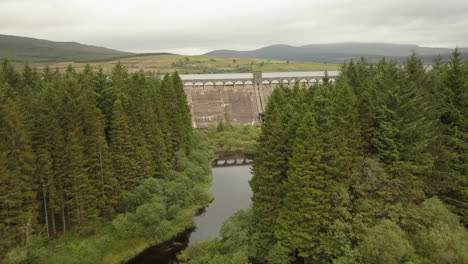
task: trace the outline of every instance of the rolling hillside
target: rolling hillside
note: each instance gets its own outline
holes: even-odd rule
[[[32,38],[7,35],[0,35],[0,58],[7,57],[14,62],[52,62],[73,61],[77,62],[86,61],[103,61],[133,56],[134,54],[96,46],[82,44],[74,42],[57,42]]]
[[[181,73],[216,73],[262,71],[297,71],[320,70],[333,70],[338,69],[339,65],[307,62],[232,57],[184,56],[167,53],[156,53],[142,54],[123,52],[107,48],[71,42],[57,42],[39,39],[6,35],[0,35],[0,59],[7,57],[20,69],[24,63],[32,64],[40,69],[47,66],[64,71],[70,65],[78,71],[82,70],[86,64],[90,64],[94,67],[101,67],[108,73],[116,63],[121,62],[131,72],[142,70],[159,72],[163,73],[177,71]]]
[[[131,72],[140,71],[138,70],[159,72],[163,73],[177,71],[182,74],[215,73],[240,72],[263,71],[263,72],[286,71],[303,71],[326,70],[337,70],[340,66],[337,64],[327,64],[311,62],[304,62],[277,60],[273,60],[250,58],[228,57],[194,56],[172,55],[149,55],[128,57],[110,61],[86,63],[72,62],[46,63],[35,63],[34,65],[39,68],[43,68],[47,65],[52,68],[57,68],[63,71],[70,65],[78,71],[82,70],[87,63],[94,67],[102,67],[105,72],[109,72],[116,63],[120,62]]]
[[[449,57],[453,49],[443,48],[437,48],[423,47],[416,45],[395,44],[375,43],[338,43],[334,44],[314,44],[297,47],[288,45],[273,45],[250,51],[222,50],[217,50],[204,54],[208,56],[247,57],[256,58],[286,60],[312,62],[341,63],[346,60],[353,59],[357,59],[362,56],[367,57],[369,61],[374,62],[383,57],[394,59],[399,61],[403,61],[414,51],[420,55],[426,62],[431,63],[439,54],[444,58]],[[464,57],[468,57],[468,47],[460,50]]]

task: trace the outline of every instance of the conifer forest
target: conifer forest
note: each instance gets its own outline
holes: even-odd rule
[[[181,258],[195,264],[216,263],[268,263],[273,264],[296,263],[312,264],[325,263],[343,264],[360,263],[422,263],[468,263],[468,234],[466,230],[468,223],[468,63],[461,61],[459,52],[455,50],[449,62],[439,60],[427,70],[416,54],[410,57],[403,66],[384,59],[372,66],[363,59],[343,64],[338,81],[334,85],[324,78],[324,85],[288,88],[280,86],[273,91],[266,108],[252,168],[253,176],[250,183],[253,193],[251,209],[238,212],[225,222],[219,237],[195,244],[183,252]]]
[[[119,247],[128,244],[141,250],[151,244],[166,240],[190,227],[197,210],[205,206],[211,198],[204,186],[210,183],[212,151],[205,146],[206,137],[192,130],[190,113],[181,81],[177,73],[165,75],[161,80],[157,75],[140,72],[131,74],[120,64],[116,65],[111,74],[104,74],[101,70],[88,67],[79,73],[70,68],[64,73],[47,68],[40,72],[28,65],[20,72],[16,71],[8,61],[4,60],[0,67],[0,257],[9,263],[117,263],[127,258]]]
[[[326,74],[321,83],[290,87],[278,85],[269,97],[261,125],[248,127],[223,124],[204,130],[192,128],[192,119],[182,80],[176,72],[162,76],[144,71],[130,73],[118,62],[109,73],[89,65],[79,72],[70,67],[64,72],[49,68],[39,70],[27,64],[19,71],[6,59],[0,64],[0,262],[9,264],[70,263],[124,263],[149,247],[167,241],[194,226],[193,218],[214,199],[208,191],[215,149],[253,155],[251,186],[251,209],[238,211],[223,224],[219,236],[192,244],[177,256],[181,262],[193,264],[399,264],[468,264],[468,79],[468,65],[456,48],[448,61],[439,59],[428,68],[415,52],[403,65],[387,58],[371,64],[364,58],[348,61],[341,66],[340,75],[333,83]]]

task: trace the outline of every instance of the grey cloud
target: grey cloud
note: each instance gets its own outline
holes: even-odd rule
[[[464,33],[468,27],[468,0],[447,0],[443,1],[425,0],[382,0],[378,1],[364,0],[359,1],[347,0],[259,0],[255,1],[243,0],[234,1],[220,0],[159,0],[153,1],[135,0],[131,1],[115,0],[71,0],[67,1],[53,0],[36,1],[32,0],[0,0],[0,33],[29,36],[54,40],[70,40],[130,51],[158,51],[201,52],[220,48],[253,49],[266,45],[279,43],[297,45],[348,41],[410,43],[435,46],[468,46],[468,36]]]

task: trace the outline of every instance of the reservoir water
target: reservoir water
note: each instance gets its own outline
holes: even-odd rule
[[[196,226],[195,230],[188,230],[174,239],[147,249],[138,256],[126,263],[129,264],[172,264],[179,263],[176,257],[177,254],[191,244],[212,237],[218,236],[223,222],[238,210],[250,207],[252,193],[248,182],[251,177],[250,166],[234,166],[230,167],[221,167],[213,168],[213,182],[210,191],[215,199],[204,211],[201,215],[196,217],[195,222]]]
[[[189,79],[194,80],[201,79],[199,80],[208,79],[214,80],[221,79],[244,79],[253,78],[253,73],[221,73],[219,74],[181,74],[180,77],[183,80],[187,80]],[[268,78],[276,77],[281,78],[301,76],[305,77],[306,76],[325,76],[325,71],[309,71],[305,72],[263,72],[262,75],[263,77]],[[328,71],[329,76],[335,76],[339,74],[339,71]]]

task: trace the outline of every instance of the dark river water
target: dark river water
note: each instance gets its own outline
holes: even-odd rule
[[[213,184],[210,190],[214,197],[214,201],[208,206],[202,214],[195,219],[196,226],[195,230],[188,230],[172,240],[162,244],[149,248],[133,259],[126,264],[170,264],[179,263],[176,257],[177,254],[192,243],[204,240],[210,237],[214,237],[218,236],[222,223],[239,209],[245,209],[250,206],[252,193],[248,182],[251,177],[250,166],[235,166],[231,167],[223,167],[213,168]]]

